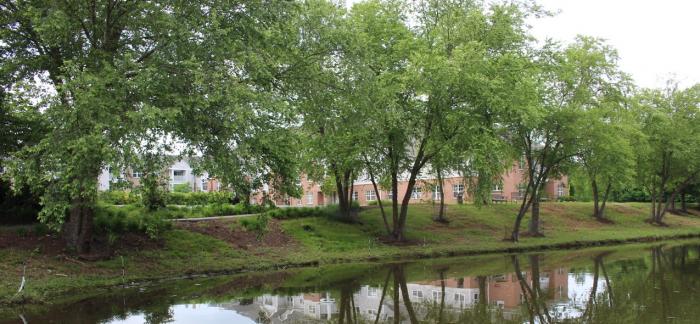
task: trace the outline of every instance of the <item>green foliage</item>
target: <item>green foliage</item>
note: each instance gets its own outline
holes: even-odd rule
[[[256,234],[256,239],[259,240],[267,233],[268,229],[269,216],[265,212],[256,216],[255,220],[245,218],[240,221],[241,225],[248,231],[255,232]]]
[[[166,195],[166,200],[167,204],[180,205],[186,205],[190,206],[195,205],[222,204],[229,204],[232,200],[232,196],[231,192],[221,191],[219,192],[193,192],[189,193],[175,192],[171,192]]]
[[[171,227],[171,222],[167,220],[161,212],[150,212],[134,206],[116,207],[107,207],[99,206],[95,212],[94,227],[99,234],[110,235],[117,235],[130,232],[147,234],[151,238],[156,238]]]
[[[136,193],[132,191],[110,190],[108,191],[100,192],[98,196],[98,200],[103,203],[107,204],[118,205],[125,205],[134,204],[140,202],[141,200],[140,196]]]
[[[173,192],[178,193],[188,193],[192,192],[192,188],[190,183],[186,182],[188,183],[183,183],[174,185],[173,188]]]

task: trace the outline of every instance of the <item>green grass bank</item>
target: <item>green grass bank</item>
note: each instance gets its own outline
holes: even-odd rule
[[[0,304],[49,302],[56,296],[80,290],[173,277],[244,272],[355,262],[384,262],[403,259],[570,248],[688,237],[700,237],[700,217],[693,215],[681,216],[668,214],[665,228],[645,223],[649,206],[643,203],[611,203],[606,213],[612,224],[597,223],[591,216],[592,207],[590,203],[551,203],[543,204],[541,209],[545,238],[523,237],[518,244],[502,240],[511,228],[518,206],[514,204],[503,204],[480,207],[469,205],[449,205],[447,211],[449,225],[432,221],[435,207],[430,205],[415,205],[410,207],[407,228],[407,235],[412,244],[400,246],[382,243],[381,237],[385,235],[378,207],[365,209],[360,214],[361,224],[343,224],[324,217],[313,217],[271,221],[269,233],[259,241],[241,241],[241,236],[226,234],[243,232],[242,220],[207,221],[190,224],[186,227],[176,226],[163,234],[161,239],[135,248],[123,247],[109,259],[93,261],[80,260],[61,252],[43,247],[24,244],[10,245],[0,250]],[[23,293],[16,293],[24,272],[26,281]]]

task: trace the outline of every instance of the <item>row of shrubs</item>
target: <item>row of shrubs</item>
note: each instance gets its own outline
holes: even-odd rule
[[[215,204],[229,204],[233,202],[233,198],[231,192],[192,192],[188,193],[178,192],[167,192],[165,195],[165,200],[166,204],[179,205],[185,205],[189,206]],[[114,190],[110,191],[101,192],[98,199],[105,204],[122,205],[137,204],[142,201],[140,194],[136,191],[121,191]]]

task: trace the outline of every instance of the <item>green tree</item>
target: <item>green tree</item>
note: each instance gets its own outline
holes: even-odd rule
[[[627,76],[620,71],[617,65],[618,58],[615,50],[608,46],[602,41],[594,38],[580,37],[576,45],[569,49],[571,58],[575,60],[574,76],[582,80],[575,90],[575,102],[584,112],[581,122],[585,127],[578,143],[578,151],[576,160],[587,176],[590,185],[594,206],[593,217],[603,220],[605,207],[612,191],[621,189],[630,183],[633,177],[634,157],[631,140],[637,130],[636,125],[626,109],[626,95],[629,91],[630,85]]]
[[[635,101],[643,135],[633,143],[637,154],[637,177],[640,185],[644,186],[651,196],[650,222],[663,225],[663,218],[671,205],[682,191],[698,181],[700,174],[700,163],[697,158],[700,154],[700,123],[698,119],[700,115],[700,85],[696,85],[687,89],[679,89],[675,83],[669,82],[667,89],[651,89],[643,90],[637,97]]]

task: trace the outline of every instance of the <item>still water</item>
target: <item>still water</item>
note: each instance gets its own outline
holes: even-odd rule
[[[348,264],[277,272],[167,281],[134,287],[119,288],[70,303],[41,308],[17,309],[1,313],[0,323],[640,323],[700,323],[700,242],[676,243],[650,246],[628,246],[533,254],[505,255],[429,260],[388,264]]]

